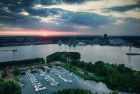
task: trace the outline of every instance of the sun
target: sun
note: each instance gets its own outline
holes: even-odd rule
[[[47,32],[42,32],[41,36],[42,35],[43,36],[47,36],[48,35]]]

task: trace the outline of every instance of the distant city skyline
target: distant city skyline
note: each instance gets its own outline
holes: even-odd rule
[[[51,36],[72,35],[102,35],[106,34],[116,36],[140,36],[140,1],[138,0],[29,0],[27,3],[27,0],[0,0],[0,36],[6,35],[7,36],[13,35],[38,36]]]

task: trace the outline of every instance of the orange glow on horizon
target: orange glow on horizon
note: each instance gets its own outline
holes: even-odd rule
[[[78,32],[72,31],[74,32],[70,31],[61,31],[49,29],[28,29],[14,28],[3,28],[5,29],[0,29],[0,36],[58,36],[73,35],[80,35],[87,34],[87,32]]]

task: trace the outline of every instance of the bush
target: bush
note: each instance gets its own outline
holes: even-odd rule
[[[77,89],[66,89],[62,91],[59,91],[56,93],[53,94],[92,94],[89,90]]]
[[[21,89],[19,85],[17,85],[19,84],[14,81],[9,80],[3,81],[5,80],[0,79],[0,94],[21,94]]]

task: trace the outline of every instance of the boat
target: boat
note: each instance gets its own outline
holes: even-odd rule
[[[29,78],[30,81],[34,87],[36,92],[40,92],[39,91],[47,89],[45,85],[44,87],[41,83],[41,81],[40,83],[32,73],[31,75],[31,71],[28,70],[26,73]]]
[[[15,50],[12,50],[12,52],[17,52],[17,49],[13,49]]]
[[[126,53],[126,55],[140,55],[140,53]]]
[[[50,68],[48,66],[44,66],[45,69],[50,70]]]
[[[22,86],[23,88],[24,84],[20,82],[19,84],[21,88]]]
[[[58,79],[59,78],[65,82],[73,83],[73,81],[62,76],[58,71],[54,70],[56,73],[55,73],[57,77],[58,75]],[[67,73],[71,76],[73,76],[73,74],[66,70],[61,67],[58,68],[64,70],[61,72],[66,73]]]
[[[56,81],[50,76],[48,75],[45,75],[44,79],[49,82],[51,86],[56,86],[60,83]]]

